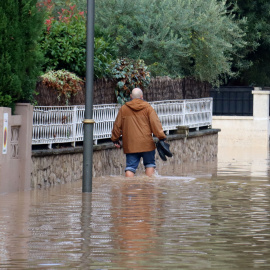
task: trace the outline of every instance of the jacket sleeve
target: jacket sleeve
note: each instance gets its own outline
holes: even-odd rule
[[[162,125],[155,110],[151,107],[150,113],[149,116],[150,124],[152,132],[159,140],[166,139],[166,136],[163,130]]]
[[[120,109],[117,116],[113,126],[112,134],[111,139],[113,142],[117,142],[122,134],[122,110],[120,107]]]

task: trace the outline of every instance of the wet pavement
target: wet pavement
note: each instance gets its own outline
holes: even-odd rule
[[[194,170],[184,175],[173,164],[169,163],[166,172],[159,171],[155,177],[150,178],[140,175],[130,180],[117,176],[102,177],[93,179],[93,194],[81,194],[81,182],[73,183],[41,190],[0,195],[0,269],[207,269],[270,269],[270,200],[269,151],[262,148],[249,148],[234,147],[219,149],[218,161],[198,165]]]

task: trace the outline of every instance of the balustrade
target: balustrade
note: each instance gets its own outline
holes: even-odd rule
[[[33,116],[33,124],[32,145],[47,144],[50,148],[53,143],[66,143],[71,142],[75,147],[75,143],[79,141],[83,141],[83,124],[85,105],[79,105],[77,106],[35,106]],[[187,126],[190,128],[196,128],[197,130],[201,127],[210,126],[212,125],[212,98],[200,98],[202,99],[180,100],[167,100],[163,101],[149,102],[156,112],[162,124],[164,130],[168,135],[170,130],[176,130],[178,126]],[[97,144],[97,141],[101,139],[107,139],[111,137],[111,133],[115,119],[120,108],[120,105],[116,104],[93,105],[93,118],[95,121],[93,135],[94,143]]]

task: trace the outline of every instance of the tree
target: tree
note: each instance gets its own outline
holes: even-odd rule
[[[270,23],[269,25],[270,17],[270,2],[266,0],[258,0],[254,1],[250,0],[239,0],[236,2],[232,0],[228,0],[228,6],[231,7],[237,5],[238,9],[235,13],[239,19],[246,17],[247,23],[245,30],[247,32],[246,39],[248,45],[245,50],[245,61],[252,63],[247,69],[241,70],[239,78],[236,80],[232,80],[231,84],[257,85],[261,86],[270,85]]]
[[[239,27],[245,20],[235,20],[233,12],[227,9],[226,1],[206,0],[139,0],[135,1],[131,0],[100,0],[96,2],[96,24],[104,29],[117,43],[119,50],[119,57],[126,57],[136,59],[143,59],[154,75],[169,75],[175,77],[179,77],[192,76],[203,81],[207,81],[216,84],[223,78],[237,75],[231,69],[234,58],[241,59],[241,50],[246,44],[244,38],[245,32]]]
[[[7,1],[2,1],[0,5],[0,15],[1,19],[0,28],[0,71],[1,75],[0,80],[0,106],[12,107],[14,102],[21,96],[22,89],[21,86],[21,82],[18,70],[20,61],[20,54],[21,42],[22,42],[19,38],[19,32],[18,3],[15,1],[9,0]]]
[[[14,103],[18,101],[33,101],[33,95],[37,78],[40,73],[42,62],[42,55],[37,41],[40,35],[42,28],[42,13],[38,13],[36,5],[37,0],[7,0],[0,3],[0,14],[1,18],[0,29],[0,71],[1,75],[0,80],[0,106],[10,107],[14,108]]]

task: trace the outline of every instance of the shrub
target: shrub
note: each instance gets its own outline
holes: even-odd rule
[[[50,71],[41,76],[42,82],[46,86],[56,90],[58,95],[57,97],[59,101],[62,95],[63,97],[64,95],[66,105],[68,105],[70,99],[72,95],[74,96],[79,92],[77,91],[82,91],[82,87],[84,84],[83,80],[74,74],[68,71],[64,70],[59,70],[57,71]]]
[[[118,103],[123,105],[126,102],[130,100],[130,94],[132,90],[137,87],[143,89],[147,87],[150,83],[150,72],[147,71],[147,67],[142,59],[136,60],[128,59],[122,58],[124,59],[117,59],[114,63],[112,70],[112,76],[117,82],[115,92]]]
[[[53,17],[48,12],[48,17],[45,23],[44,32],[41,41],[41,45],[45,53],[46,61],[45,70],[55,70],[64,69],[76,73],[79,77],[84,77],[86,73],[86,19],[83,11],[78,11],[74,5],[60,11],[57,18]],[[94,60],[94,69],[96,78],[100,78],[109,75],[109,68],[115,53],[115,47],[106,41],[101,37],[97,37],[94,42],[95,51]]]

